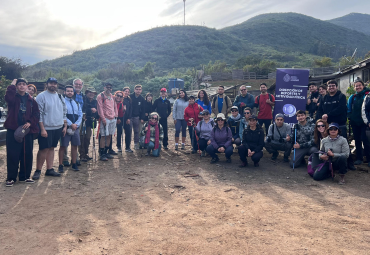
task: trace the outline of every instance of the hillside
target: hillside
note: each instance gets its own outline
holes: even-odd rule
[[[345,16],[330,20],[326,20],[329,22],[333,24],[358,31],[368,35],[370,35],[370,15],[368,14],[355,13],[351,13],[347,15],[345,15]]]
[[[287,52],[296,51],[335,58],[338,58],[344,55],[352,54],[355,48],[358,48],[358,55],[365,55],[370,49],[370,36],[331,23],[300,14],[294,13],[275,13],[271,14],[263,14],[252,18],[240,24],[222,29],[222,30],[248,42],[262,45],[269,46],[279,51],[283,51]]]

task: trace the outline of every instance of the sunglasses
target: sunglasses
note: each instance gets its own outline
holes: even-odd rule
[[[216,120],[218,121],[224,121],[224,120],[220,118],[218,119]]]
[[[337,131],[339,129],[335,128],[330,128],[329,131]]]
[[[206,114],[202,114],[205,115],[209,115],[209,113],[204,113]]]
[[[239,91],[246,91],[246,89],[242,89]]]
[[[250,112],[246,112],[243,114],[248,114],[249,116]]]
[[[323,127],[325,127],[325,125],[317,125],[318,128]]]
[[[116,95],[116,97],[121,98],[124,96],[118,95]]]
[[[238,112],[238,110],[233,110],[230,112]]]
[[[151,117],[152,120],[157,120],[159,119],[155,117]]]

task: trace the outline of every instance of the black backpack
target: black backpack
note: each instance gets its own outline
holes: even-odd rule
[[[257,99],[257,105],[259,105],[260,94],[259,96],[258,94]],[[272,96],[269,92],[268,94],[269,98],[272,103]]]

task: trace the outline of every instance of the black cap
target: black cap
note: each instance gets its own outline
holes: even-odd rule
[[[23,82],[27,84],[28,84],[27,80],[23,78],[18,78],[16,82],[16,85],[21,82]]]
[[[253,119],[258,120],[257,116],[253,114],[254,115],[250,115],[248,119]]]
[[[53,77],[52,77],[48,78],[48,79],[46,83],[50,83],[53,82],[58,83],[57,79]]]

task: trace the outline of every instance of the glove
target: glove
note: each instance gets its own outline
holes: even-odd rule
[[[267,137],[266,140],[269,144],[271,142],[271,138],[269,137]]]
[[[247,105],[243,102],[241,102],[240,105],[242,107],[246,106]]]
[[[280,138],[279,141],[279,143],[284,143],[284,139],[282,138]]]

